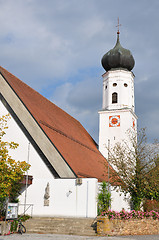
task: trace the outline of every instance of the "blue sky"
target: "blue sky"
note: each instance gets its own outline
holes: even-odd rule
[[[120,29],[120,41],[122,46],[131,50],[135,60],[135,66],[133,70],[135,76],[135,97],[136,113],[138,117],[138,123],[139,127],[146,127],[149,141],[159,137],[159,43],[159,1],[139,0],[132,1],[128,0],[54,0],[0,0],[0,65],[9,71],[80,121],[98,143],[98,111],[102,106],[102,74],[105,72],[101,65],[101,58],[107,51],[114,47],[116,40],[116,28],[118,15],[122,25]]]

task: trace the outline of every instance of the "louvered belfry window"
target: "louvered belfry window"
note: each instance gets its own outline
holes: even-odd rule
[[[117,103],[118,99],[118,95],[115,91],[112,95],[112,101],[113,105],[115,103]]]

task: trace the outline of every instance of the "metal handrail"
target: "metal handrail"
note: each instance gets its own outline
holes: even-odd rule
[[[21,216],[25,215],[25,213],[29,210],[27,209],[31,208],[31,218],[33,214],[33,208],[34,204],[19,204],[19,206],[25,206],[23,205],[28,206],[24,211],[22,215],[21,213]]]

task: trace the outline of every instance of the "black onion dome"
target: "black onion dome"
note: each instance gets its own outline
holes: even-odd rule
[[[114,68],[122,68],[126,69],[130,71],[132,70],[135,64],[134,58],[129,50],[122,47],[119,40],[119,33],[117,33],[117,41],[115,47],[106,53],[103,57],[101,61],[102,63],[103,68],[107,71]]]

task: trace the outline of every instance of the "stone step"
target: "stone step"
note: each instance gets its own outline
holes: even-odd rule
[[[87,231],[89,230],[82,232],[84,231],[77,230],[79,231],[72,229],[73,230],[69,229],[64,230],[58,229],[50,230],[50,229],[46,231],[44,229],[38,228],[40,229],[27,230],[27,233],[36,233],[47,234],[45,233],[50,234],[60,234],[71,235],[69,234],[73,235],[88,236],[96,236],[96,235],[95,231]]]
[[[33,218],[28,220],[27,220],[24,225],[26,226],[28,234],[29,233],[44,233],[65,234],[77,235],[88,236],[95,236],[96,234],[95,223],[94,219],[86,218]]]
[[[35,220],[36,222],[38,221],[42,222],[40,221],[50,221],[51,223],[51,221],[55,222],[53,221],[60,222],[62,221],[65,222],[63,221],[68,222],[66,221],[73,222],[84,222],[89,223],[93,221],[95,219],[91,218],[50,218],[42,217],[44,218],[35,217],[30,219],[33,223]]]
[[[63,227],[67,226],[68,227],[73,227],[71,226],[75,227],[78,226],[76,227],[85,228],[89,227],[93,224],[91,223],[89,224],[81,223],[79,225],[78,221],[77,223],[72,223],[72,224],[68,222],[63,223],[59,223],[53,222],[55,223],[51,222],[52,223],[48,222],[47,223],[43,222],[36,222],[38,223],[34,222],[34,223],[30,221],[30,222],[25,223],[29,226],[29,225],[31,226],[35,225],[33,226],[43,226],[41,225],[48,227],[46,226],[52,227],[56,226],[57,227]]]
[[[72,229],[77,229],[77,230],[81,229],[81,231],[87,229],[85,230],[90,229],[92,230],[93,228],[90,226],[84,226],[86,227],[82,226],[78,226],[74,225],[73,226],[69,225],[57,225],[59,226],[55,225],[47,225],[49,226],[42,224],[40,225],[39,223],[38,225],[32,224],[34,225],[30,224],[25,224],[26,227],[31,229],[38,228],[50,229],[54,229],[58,228],[69,229],[67,228],[71,229],[74,228]]]
[[[26,223],[28,227],[33,226],[42,226],[49,227],[47,226],[52,227],[56,227],[54,226],[59,227],[66,227],[64,226],[69,227],[76,227],[85,228],[83,229],[89,228],[92,224],[93,223],[88,224],[76,222],[77,223],[71,223],[67,222],[63,223],[51,222],[51,223],[47,221],[48,222],[32,222],[30,221]]]
[[[42,229],[46,230],[44,229],[49,230],[62,229],[66,230],[64,229],[68,230],[66,229],[73,229],[79,231],[79,230],[82,231],[88,230],[90,231],[94,231],[92,227],[90,228],[83,228],[80,226],[57,226],[59,227],[55,226],[50,226],[36,225],[30,225],[32,226],[24,225],[28,228],[26,229]]]

